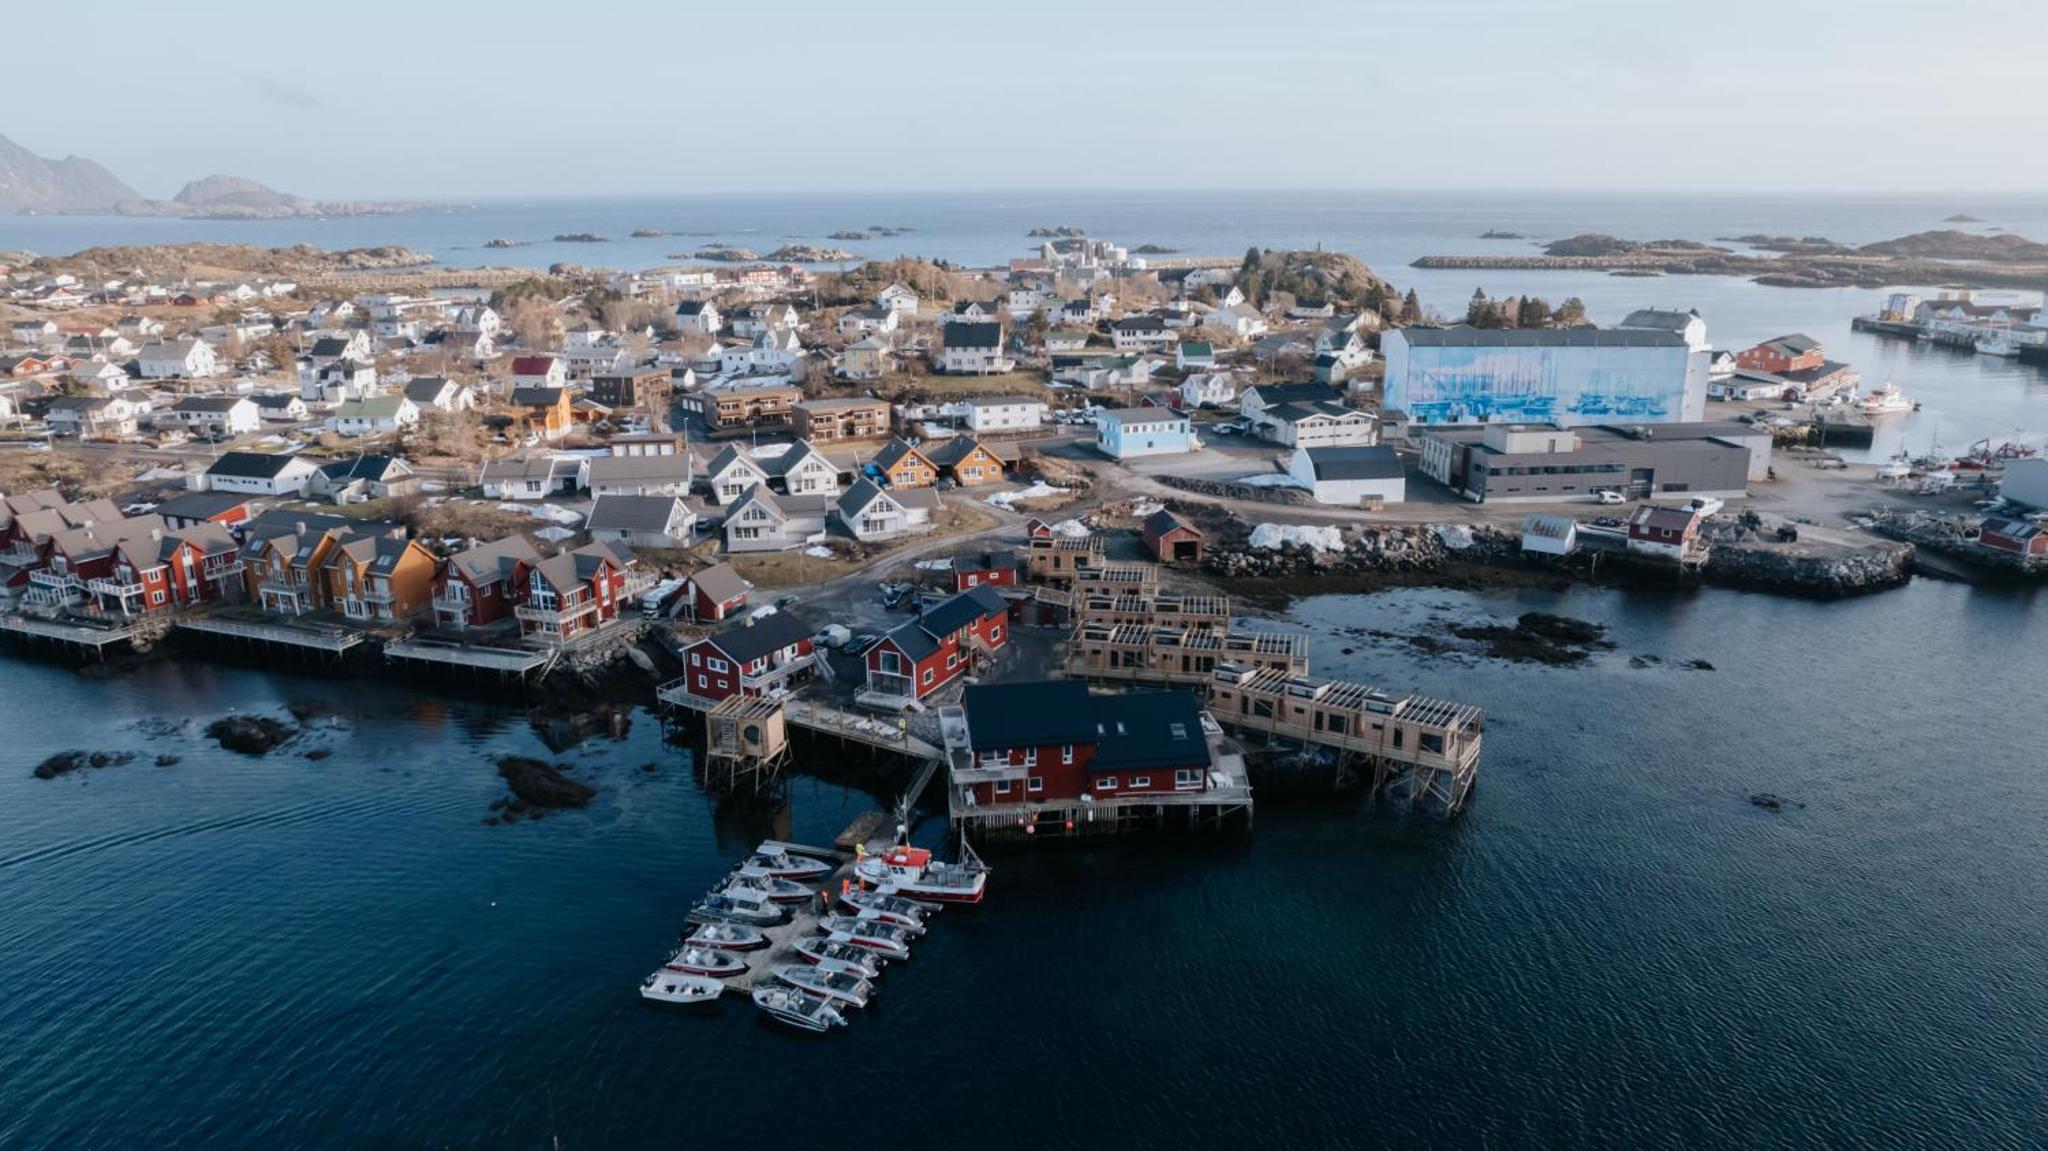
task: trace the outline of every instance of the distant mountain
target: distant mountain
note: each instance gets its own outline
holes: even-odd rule
[[[0,135],[0,212],[38,211],[47,212],[77,212],[114,211],[124,203],[141,203],[142,196],[94,161],[74,156],[52,161],[37,156],[7,138]]]
[[[411,202],[321,202],[278,191],[244,178],[215,174],[189,183],[171,200],[147,200],[96,162],[75,156],[57,160],[45,160],[0,135],[0,213],[101,214],[184,217],[232,220],[276,219],[296,217],[390,214],[423,210],[427,205]]]

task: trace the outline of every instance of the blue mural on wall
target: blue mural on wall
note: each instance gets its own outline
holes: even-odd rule
[[[1477,422],[1584,423],[1678,418],[1684,409],[1687,361],[1684,349],[1660,349],[1635,357],[1613,355],[1613,349],[1604,349],[1597,368],[1559,371],[1560,360],[1580,358],[1575,350],[1485,347],[1427,347],[1408,349],[1405,387],[1398,387],[1387,396],[1388,406],[1404,409],[1412,421],[1426,424]]]

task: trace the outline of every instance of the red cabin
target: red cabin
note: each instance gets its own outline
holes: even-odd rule
[[[866,654],[868,693],[901,701],[921,701],[970,671],[986,666],[1007,642],[1007,601],[985,584],[957,594],[885,634]]]
[[[980,586],[1017,586],[1020,563],[1015,551],[1005,550],[952,557],[951,564],[955,592],[964,591]]]
[[[815,660],[811,628],[802,619],[784,611],[752,618],[693,643],[685,651],[687,691],[703,699],[721,700],[737,694],[756,697],[780,694],[789,683],[810,670]]]
[[[1187,691],[1153,691],[1092,696],[1079,680],[975,685],[965,692],[962,703],[973,771],[1006,777],[960,785],[972,791],[975,806],[985,808],[1009,804],[1073,802],[1086,794],[1097,798],[1207,791],[1212,757],[1196,697]]]
[[[721,563],[694,573],[689,579],[686,593],[690,598],[690,616],[700,622],[716,622],[726,620],[747,606],[751,586],[730,564]]]
[[[1161,563],[1183,562],[1200,563],[1204,536],[1202,532],[1171,511],[1163,508],[1144,519],[1142,530],[1143,543]]]

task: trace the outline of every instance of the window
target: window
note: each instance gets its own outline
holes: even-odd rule
[[[1116,777],[1112,776],[1106,776],[1097,779],[1094,784],[1095,789],[1100,791],[1115,790],[1118,785],[1118,781]]]
[[[1009,795],[1012,789],[1012,784],[1008,781],[997,781],[993,786],[993,793],[997,795]]]
[[[707,677],[701,673],[696,676],[697,687],[702,688],[707,687]]]
[[[729,665],[725,660],[716,658],[710,658],[706,660],[706,665],[710,671],[721,673],[729,671]]]
[[[946,667],[950,670],[957,668],[959,661],[959,656],[957,651],[948,653]]]
[[[926,686],[930,685],[934,682],[935,674],[935,669],[925,669],[922,674],[922,681]]]
[[[1027,792],[1032,793],[1042,793],[1044,790],[1044,782],[1042,778],[1034,776],[1027,779]]]
[[[1175,773],[1175,790],[1189,790],[1200,789],[1202,784],[1202,771],[1198,769],[1177,769]]]
[[[1000,625],[993,625],[989,630],[988,638],[992,643],[1001,641],[1002,637],[1002,630]]]
[[[1140,788],[1150,788],[1150,782],[1149,776],[1136,776],[1131,779],[1130,783],[1130,787],[1135,789]]]
[[[1061,752],[1061,763],[1064,765],[1072,765],[1074,761],[1074,747],[1070,744],[1062,745]]]

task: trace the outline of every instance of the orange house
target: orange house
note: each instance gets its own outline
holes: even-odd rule
[[[941,442],[926,454],[930,461],[962,486],[971,486],[1001,482],[1004,476],[1004,465],[1000,457],[974,437],[966,435],[957,435]]]
[[[538,434],[544,440],[558,439],[570,430],[574,421],[573,405],[567,389],[556,387],[520,387],[513,390],[511,401],[517,410],[518,426],[522,433]]]
[[[1820,368],[1824,362],[1823,350],[1818,342],[1802,334],[1791,334],[1764,342],[1737,354],[1737,367],[1742,370],[1778,375],[1790,372]]]
[[[389,623],[403,621],[425,612],[430,604],[433,583],[439,564],[434,556],[417,542],[385,535],[353,538],[329,548],[324,569],[328,603],[339,607],[351,619]]]
[[[930,457],[901,439],[893,439],[874,457],[873,464],[887,479],[889,486],[899,488],[917,488],[934,486],[938,480],[939,470]]]

